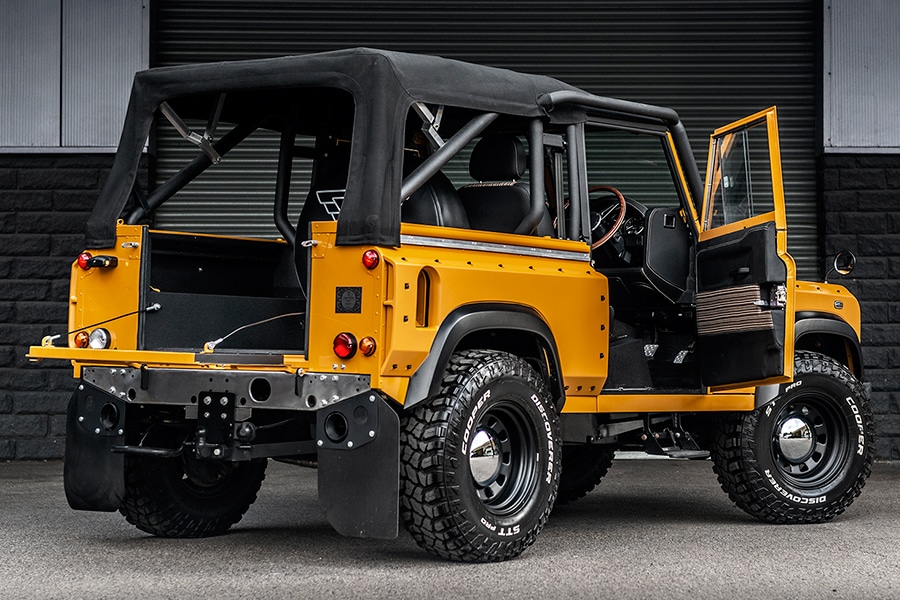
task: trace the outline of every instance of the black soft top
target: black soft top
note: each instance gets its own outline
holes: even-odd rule
[[[115,221],[119,218],[132,191],[142,152],[156,111],[162,103],[183,97],[255,90],[307,87],[334,88],[348,91],[354,100],[353,144],[347,188],[338,225],[338,244],[399,245],[401,167],[406,118],[413,103],[438,104],[523,117],[543,117],[556,122],[572,122],[585,119],[583,113],[549,105],[546,99],[551,96],[575,98],[599,98],[550,77],[531,75],[431,56],[359,48],[311,55],[158,68],[139,72],[135,76],[122,135],[113,167],[86,227],[87,247],[109,248],[115,241]]]

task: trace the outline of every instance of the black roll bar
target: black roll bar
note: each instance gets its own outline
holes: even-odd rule
[[[703,192],[703,183],[686,132],[678,114],[673,109],[624,100],[598,96],[581,91],[563,90],[540,95],[537,102],[549,113],[555,106],[565,104],[575,105],[605,111],[615,112],[660,120],[668,126],[673,138],[692,198],[695,203],[702,202]]]
[[[528,213],[513,233],[528,235],[532,233],[540,222],[543,216],[544,206],[544,161],[543,138],[543,122],[536,117],[529,122],[529,160],[531,205]]]
[[[437,150],[422,164],[417,168],[403,181],[400,196],[401,204],[404,202],[442,168],[463,148],[498,117],[498,113],[482,113],[473,118],[442,146]]]

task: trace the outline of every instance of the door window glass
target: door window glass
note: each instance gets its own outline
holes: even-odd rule
[[[713,154],[713,169],[709,183],[705,229],[715,228],[775,210],[769,149],[768,130],[764,119],[737,131],[728,132],[714,139]]]

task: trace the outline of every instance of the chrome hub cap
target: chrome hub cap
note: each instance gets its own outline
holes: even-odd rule
[[[474,437],[469,452],[469,463],[472,476],[477,485],[486,486],[493,482],[500,471],[501,461],[500,445],[492,433],[484,429],[479,429]]]
[[[777,433],[777,442],[782,455],[790,462],[803,462],[812,452],[815,446],[813,435],[813,429],[807,421],[793,415],[782,423]]]

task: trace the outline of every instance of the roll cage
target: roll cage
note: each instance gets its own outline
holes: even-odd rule
[[[115,221],[124,216],[127,223],[140,223],[181,188],[218,161],[258,128],[272,129],[282,135],[283,150],[313,156],[323,150],[290,148],[289,133],[305,130],[316,135],[315,122],[323,117],[323,109],[350,104],[352,130],[327,132],[352,140],[346,193],[336,243],[399,246],[400,200],[407,198],[473,137],[510,119],[531,121],[526,131],[530,147],[559,146],[560,138],[570,148],[584,142],[581,129],[589,116],[668,128],[692,197],[699,197],[699,177],[683,127],[674,110],[596,96],[554,79],[433,57],[366,49],[214,65],[194,65],[151,70],[137,74],[121,143],[110,175],[87,226],[87,246],[104,248],[113,242]],[[172,178],[147,195],[135,184],[142,154],[155,117],[165,117],[187,141],[199,147],[197,156]],[[401,172],[406,121],[396,116],[413,112],[419,115],[426,137],[432,145],[432,155],[412,174]],[[585,240],[586,216],[579,213],[587,187],[583,167],[574,156],[564,167],[577,183],[568,187],[571,214],[559,237]],[[540,201],[544,186],[539,153],[532,153],[531,178],[533,208],[516,232],[531,231],[540,217]],[[282,235],[290,241],[292,233],[282,196],[276,195],[275,220]],[[226,120],[235,126],[216,139],[216,132]],[[271,89],[264,103],[248,93]],[[189,120],[203,124],[195,129],[186,124]],[[365,181],[365,190],[355,182]]]

